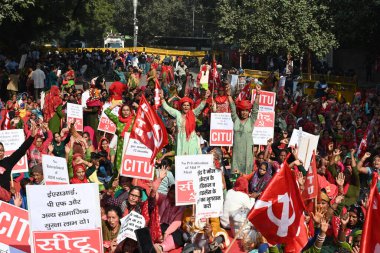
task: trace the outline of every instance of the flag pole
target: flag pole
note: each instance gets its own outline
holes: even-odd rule
[[[233,245],[237,239],[238,235],[243,231],[243,229],[248,222],[249,221],[247,217],[243,224],[240,228],[238,232],[235,235],[229,246],[225,252],[226,253],[228,253],[231,249]]]

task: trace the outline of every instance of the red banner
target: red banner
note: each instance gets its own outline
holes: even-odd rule
[[[145,157],[128,155],[123,157],[123,159],[120,174],[126,177],[138,178],[141,179],[152,180],[154,175],[154,167],[151,163],[150,161],[150,157]]]
[[[195,194],[193,186],[193,180],[188,180],[186,181],[176,181],[176,190],[177,194],[176,195],[176,205],[188,205],[188,203],[194,203],[195,201]]]
[[[94,252],[103,252],[103,248],[101,230],[99,229],[94,229],[90,230],[66,231],[58,231],[36,232],[33,233],[33,239],[34,253],[44,253],[48,252],[61,253],[65,253],[69,252],[71,253]]]
[[[319,190],[318,187],[318,183],[317,170],[315,153],[314,151],[313,154],[311,164],[311,169],[309,169],[306,177],[305,186],[303,193],[302,192],[303,198],[304,200],[313,199],[317,198]]]
[[[28,211],[22,209],[10,204],[0,201],[0,242],[4,244],[8,245],[12,247],[26,252],[30,252],[29,237],[29,224]]]

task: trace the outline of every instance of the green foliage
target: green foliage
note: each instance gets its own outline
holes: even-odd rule
[[[219,5],[217,8],[219,19],[218,23],[219,31],[219,38],[229,44],[238,46],[243,51],[253,51],[259,53],[285,53],[289,52],[294,55],[303,55],[308,49],[320,57],[328,53],[330,49],[337,46],[338,44],[332,31],[333,25],[332,19],[329,15],[329,10],[327,6],[316,0],[270,0],[262,1],[240,0],[219,0]]]
[[[0,25],[2,24],[4,20],[8,19],[13,22],[19,21],[23,20],[23,18],[19,11],[20,9],[24,9],[34,5],[35,0],[1,0],[0,3]]]

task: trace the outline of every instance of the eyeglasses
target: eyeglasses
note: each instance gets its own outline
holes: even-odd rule
[[[136,198],[141,198],[139,197],[141,196],[137,195],[130,193],[129,195]]]

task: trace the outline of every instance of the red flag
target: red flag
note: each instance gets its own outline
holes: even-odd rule
[[[304,200],[314,199],[317,198],[319,189],[318,188],[318,181],[317,172],[316,159],[315,152],[313,152],[311,163],[311,168],[309,168],[306,178],[304,191],[303,191],[302,195]]]
[[[139,141],[152,151],[151,163],[157,154],[162,148],[168,144],[168,135],[165,127],[162,121],[157,114],[152,108],[147,101],[144,95],[143,95],[140,101],[139,107],[133,126],[130,136],[131,139],[135,139]]]
[[[308,241],[308,237],[307,226],[303,215],[301,215],[300,228],[299,233],[297,233],[297,235],[294,239],[294,240],[289,241],[285,246],[285,252],[293,252],[297,253],[301,252],[303,248],[304,248]]]
[[[238,101],[246,100],[250,92],[249,93],[250,88],[250,84],[247,84],[239,94],[237,99],[235,100]]]
[[[156,77],[155,82],[155,87],[154,104],[156,111],[161,105],[160,91],[161,89],[158,79]]]
[[[367,128],[360,143],[359,147],[357,152],[359,153],[357,154],[360,159],[365,153],[367,148],[367,139],[369,128],[368,126]]]
[[[380,222],[380,205],[379,207],[380,200],[380,196],[377,185],[378,181],[378,174],[374,173],[372,180],[372,183],[368,201],[369,201],[369,204],[367,212],[360,245],[360,253],[376,252],[380,252],[380,229],[377,227]]]
[[[292,242],[297,235],[298,237],[301,230],[299,225],[302,225],[302,219],[304,208],[302,198],[295,179],[287,163],[283,168],[275,175],[263,193],[261,197],[249,213],[248,218],[258,231],[262,233],[269,243],[274,244],[289,244],[288,252],[292,252],[295,248]],[[307,240],[297,243],[303,247],[307,242]]]

